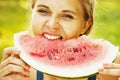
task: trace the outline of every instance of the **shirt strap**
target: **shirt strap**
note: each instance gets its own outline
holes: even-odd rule
[[[37,72],[37,80],[43,80],[43,73],[38,71]]]
[[[92,76],[87,79],[89,80],[96,80],[96,75],[94,76]]]

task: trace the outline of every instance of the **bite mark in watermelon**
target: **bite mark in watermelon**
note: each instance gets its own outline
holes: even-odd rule
[[[42,36],[32,36],[24,32],[19,33],[15,34],[15,47],[19,49],[21,52],[20,57],[27,63],[34,68],[44,73],[46,73],[52,75],[61,77],[70,78],[86,77],[94,74],[97,73],[98,69],[102,68],[103,63],[110,63],[116,58],[118,51],[118,47],[117,47],[113,45],[109,42],[105,40],[101,39],[93,39],[88,36],[83,35],[77,39],[63,40],[49,40],[45,38]]]

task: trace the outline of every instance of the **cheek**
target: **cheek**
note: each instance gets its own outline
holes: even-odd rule
[[[32,25],[37,26],[42,26],[40,25],[44,24],[45,20],[45,18],[43,18],[37,14],[34,14],[32,20]]]
[[[74,21],[70,22],[62,23],[64,25],[62,25],[64,30],[67,35],[79,35],[82,31],[83,27],[82,23],[81,25],[78,21]]]
[[[32,28],[34,33],[39,34],[41,31],[46,21],[46,18],[44,18],[36,14],[35,14],[32,19]]]

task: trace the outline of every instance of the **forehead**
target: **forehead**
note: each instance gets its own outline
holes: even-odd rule
[[[37,0],[36,5],[36,6],[41,5],[45,5],[51,8],[53,8],[57,10],[58,9],[64,9],[67,10],[65,9],[71,10],[78,11],[76,10],[82,9],[82,7],[80,3],[80,0]]]

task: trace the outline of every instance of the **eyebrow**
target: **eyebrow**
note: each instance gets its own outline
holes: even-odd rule
[[[77,14],[73,11],[69,10],[63,10],[63,12],[68,12],[73,14]]]
[[[49,9],[49,7],[45,5],[39,5],[36,7],[44,7]]]
[[[73,11],[69,10],[64,10],[61,12],[68,12],[73,14],[77,14]],[[49,9],[49,7],[45,5],[41,5],[41,4],[36,7],[44,7]]]

